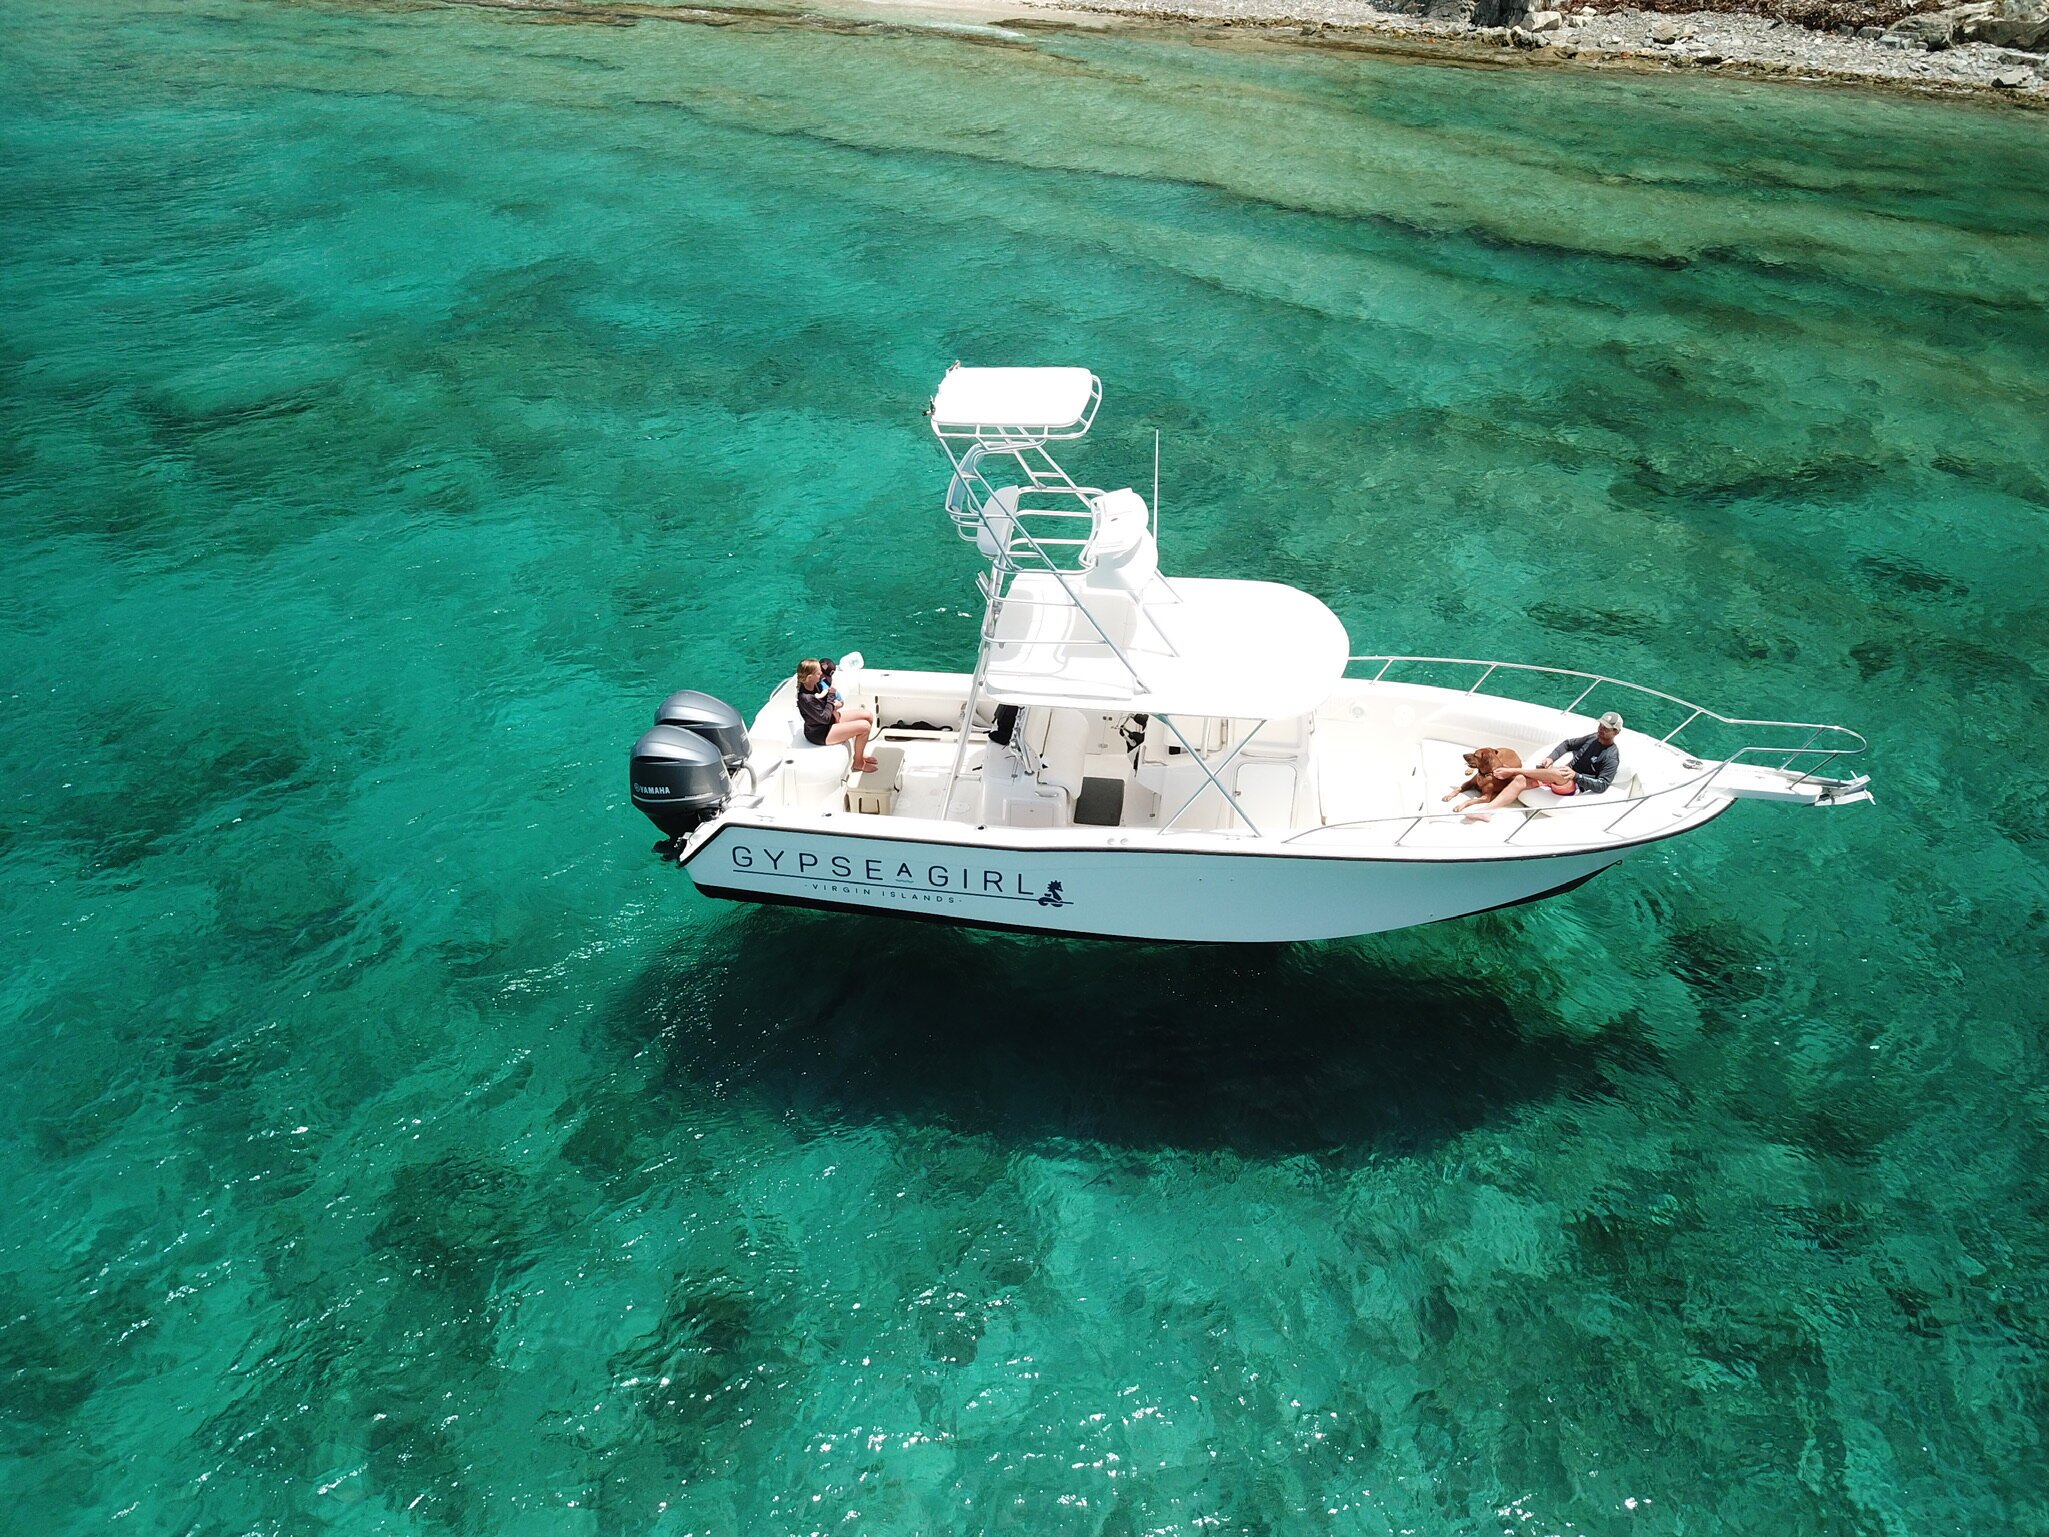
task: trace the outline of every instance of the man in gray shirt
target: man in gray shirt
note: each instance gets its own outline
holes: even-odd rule
[[[1620,758],[1617,740],[1624,723],[1618,712],[1610,711],[1599,717],[1596,732],[1563,741],[1535,766],[1521,770],[1492,801],[1472,809],[1464,820],[1487,821],[1493,810],[1516,803],[1526,789],[1544,788],[1560,800],[1578,793],[1598,794],[1610,788],[1620,770]]]
[[[1620,759],[1616,742],[1623,724],[1620,714],[1611,710],[1600,717],[1596,732],[1561,742],[1534,768],[1525,772],[1534,784],[1543,785],[1565,795],[1576,792],[1599,793],[1608,789],[1619,771]]]

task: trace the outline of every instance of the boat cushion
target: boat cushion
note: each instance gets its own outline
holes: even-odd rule
[[[1089,731],[1089,720],[1078,710],[1056,709],[1032,712],[1049,718],[1040,757],[1040,781],[1044,784],[1066,790],[1070,797],[1078,796],[1082,788]]]
[[[1535,810],[1543,810],[1613,797],[1616,789],[1612,784],[1608,790],[1600,791],[1581,790],[1569,796],[1559,794],[1548,787],[1534,786],[1524,791],[1518,799],[1520,805]]]
[[[1084,552],[1085,585],[1092,589],[1109,588],[1133,592],[1142,590],[1157,572],[1157,549],[1150,530],[1149,514],[1144,498],[1130,488],[1107,492],[1091,500],[1093,528]]]
[[[804,722],[800,718],[790,721],[790,745],[793,757],[800,753],[843,754],[851,763],[851,750],[846,743],[826,745],[814,744],[804,735]]]

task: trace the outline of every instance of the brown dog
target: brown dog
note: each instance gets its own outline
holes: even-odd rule
[[[1450,802],[1466,795],[1476,795],[1481,802],[1492,801],[1524,765],[1516,750],[1504,747],[1481,747],[1462,754],[1472,776],[1463,784],[1442,798]]]

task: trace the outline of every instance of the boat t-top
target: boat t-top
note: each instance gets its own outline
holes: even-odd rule
[[[747,727],[733,708],[694,690],[672,695],[632,752],[632,798],[666,836],[657,846],[713,898],[919,916],[996,929],[1144,940],[1289,942],[1362,934],[1473,914],[1568,892],[1637,850],[1699,830],[1743,799],[1829,807],[1869,800],[1868,777],[1840,772],[1865,741],[1846,727],[1732,718],[1660,691],[1589,673],[1503,661],[1352,654],[1345,626],[1317,596],[1268,581],[1167,576],[1159,568],[1157,514],[1138,490],[1077,484],[1052,453],[1089,432],[1101,400],[1101,382],[1085,368],[953,368],[938,386],[929,420],[952,466],[943,506],[954,529],[978,554],[983,615],[973,671],[954,674],[843,662],[834,681],[844,705],[876,716],[868,763],[806,738],[794,676],[783,679]],[[1473,773],[1464,755],[1491,746],[1532,764],[1619,712],[1619,764],[1606,788],[1565,795],[1535,787],[1482,821],[1443,799]]]

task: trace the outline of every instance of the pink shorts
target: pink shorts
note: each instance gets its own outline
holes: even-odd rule
[[[1554,785],[1548,786],[1554,794],[1561,796],[1569,796],[1577,793],[1577,782],[1575,778],[1562,787]]]

